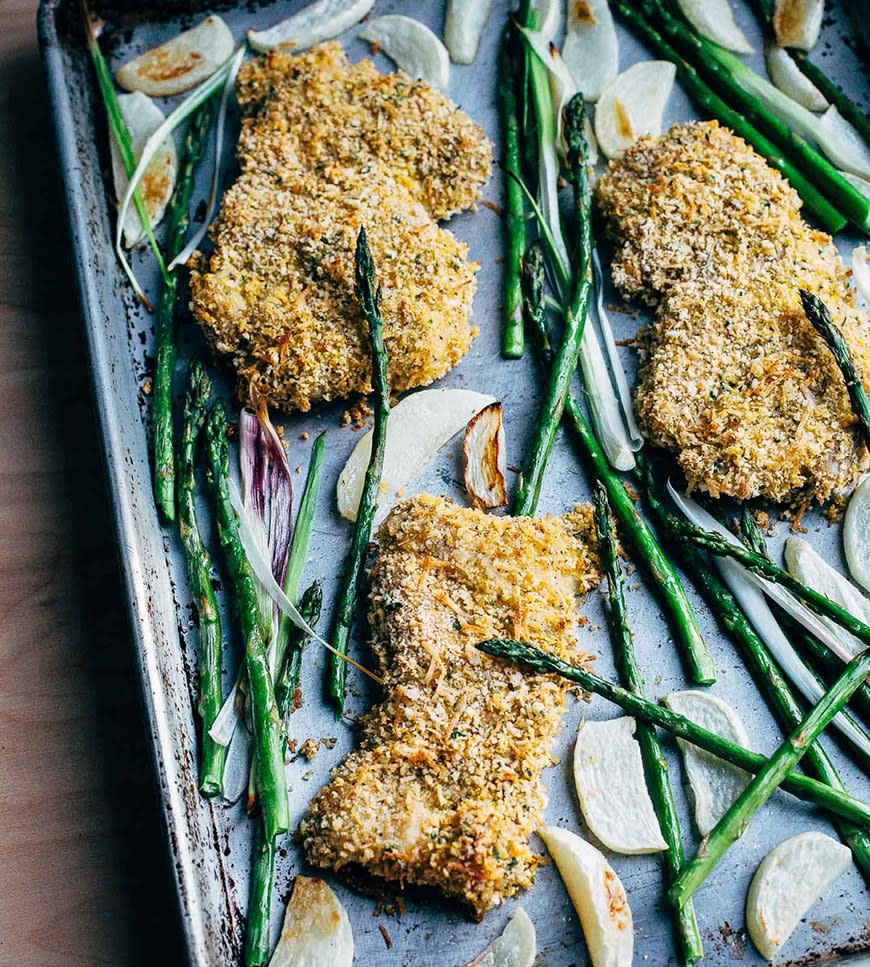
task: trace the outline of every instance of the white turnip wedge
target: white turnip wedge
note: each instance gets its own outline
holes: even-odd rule
[[[865,623],[870,624],[870,600],[830,565],[804,540],[792,535],[786,539],[784,555],[787,570],[804,584],[823,594],[831,600]],[[830,618],[820,617],[822,621],[837,635],[841,637],[845,646],[849,648],[853,656],[864,650],[866,646],[856,637],[843,629]]]
[[[496,402],[488,405],[469,420],[466,428],[463,447],[465,461],[464,480],[467,492],[475,506],[482,509],[492,509],[505,506],[507,502],[506,475],[507,463],[502,403]]]
[[[403,398],[390,412],[381,487],[379,511],[383,512],[398,490],[406,485],[435,455],[449,440],[463,429],[471,418],[496,400],[492,396],[464,389],[430,389],[417,392]],[[357,443],[339,476],[336,491],[339,512],[348,520],[355,520],[371,450],[371,432],[367,432]]]
[[[118,69],[115,76],[119,85],[129,91],[139,91],[153,97],[171,97],[191,89],[209,77],[232,55],[235,45],[231,31],[220,17],[211,15],[196,26],[181,33],[162,45],[142,53]]]
[[[631,967],[633,959],[633,918],[623,885],[600,851],[575,834],[559,827],[547,826],[537,831],[555,862],[580,920],[593,967]]]
[[[750,572],[735,561],[727,558],[714,556],[715,563],[725,583],[787,677],[811,704],[817,704],[824,692],[823,686],[802,661],[781,628],[765,598],[766,594],[843,660],[848,661],[848,650],[842,645],[841,635],[833,635],[826,624],[785,589]],[[736,537],[695,501],[679,493],[669,482],[668,491],[681,513],[695,525],[717,534],[734,545],[739,543]],[[866,756],[870,756],[870,738],[849,716],[841,712],[832,719],[832,724]]]
[[[735,21],[729,0],[678,0],[678,4],[686,19],[705,37],[724,48],[743,54],[752,53],[753,49],[750,43]]]
[[[824,0],[776,0],[773,20],[773,26],[777,44],[782,47],[788,47],[807,51],[811,50],[817,41],[821,28],[824,11]]]
[[[864,178],[870,178],[870,148],[861,135],[847,120],[842,117],[835,106],[831,105],[818,121],[819,139],[821,148],[831,161],[840,168]]]
[[[549,43],[559,31],[562,20],[562,10],[563,4],[562,0],[536,0],[533,7],[538,17],[538,31]]]
[[[844,518],[843,533],[844,550],[850,573],[855,581],[870,592],[870,475],[865,475],[853,492]]]
[[[856,247],[853,251],[851,263],[853,279],[857,291],[864,303],[870,306],[870,254],[864,245]],[[868,197],[870,197],[870,183],[868,183]]]
[[[452,60],[459,64],[471,64],[476,58],[482,33],[490,16],[494,0],[448,0],[444,31],[444,41]]]
[[[317,0],[302,10],[268,29],[248,32],[248,41],[254,50],[265,52],[277,48],[283,48],[293,52],[299,52],[324,41],[334,38],[361,21],[372,9],[375,0]]]
[[[642,61],[624,71],[605,87],[595,107],[595,133],[602,152],[609,158],[619,158],[643,135],[657,135],[661,134],[664,111],[674,83],[676,67],[668,61]]]
[[[522,908],[517,908],[501,935],[477,957],[466,966],[469,967],[531,967],[536,957],[536,933],[531,920]]]
[[[702,836],[706,836],[746,787],[751,778],[748,774],[715,756],[684,741],[678,739],[691,796],[696,827]],[[732,706],[708,692],[689,690],[671,693],[661,700],[672,711],[740,746],[751,748],[748,733],[738,713]]]
[[[596,101],[606,86],[616,78],[618,71],[618,43],[613,19],[607,0],[568,0],[565,38],[562,49],[562,56],[577,87],[587,101]]]
[[[769,42],[765,48],[765,61],[769,77],[775,86],[786,95],[810,111],[818,112],[825,111],[829,105],[825,97],[800,69],[789,53],[784,49]]]
[[[411,77],[424,80],[441,91],[446,91],[449,85],[450,61],[447,49],[438,37],[426,26],[419,21],[403,15],[384,15],[369,21],[358,34],[360,38],[376,46]]]
[[[145,208],[153,229],[157,226],[162,218],[173,191],[177,174],[177,158],[174,140],[170,132],[154,154],[143,174],[139,185]],[[118,95],[118,102],[130,135],[134,158],[138,164],[148,140],[164,121],[164,115],[156,103],[143,92]],[[120,202],[126,193],[129,182],[120,153],[113,137],[110,142],[110,149],[116,198]],[[128,208],[123,218],[123,238],[125,247],[129,249],[145,238],[143,228],[135,208]]]
[[[834,883],[851,865],[852,859],[850,849],[821,832],[806,832],[787,839],[774,848],[762,861],[753,878],[747,895],[746,918],[748,932],[759,953],[768,961],[773,960],[815,902],[825,895]]]
[[[270,967],[352,967],[354,947],[351,925],[345,909],[329,886],[321,879],[296,875],[292,896],[287,906],[280,937],[270,962]]]
[[[621,717],[613,720],[580,722],[573,757],[575,786],[585,822],[591,833],[606,847],[616,853],[629,854],[643,854],[659,852],[667,849],[646,785],[640,747],[634,736],[636,725],[635,718]]]

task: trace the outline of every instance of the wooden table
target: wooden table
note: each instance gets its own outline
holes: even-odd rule
[[[171,877],[134,667],[90,389],[88,369],[69,255],[66,220],[35,29],[36,0],[0,0],[0,967],[82,967],[99,964],[174,967],[184,962]]]

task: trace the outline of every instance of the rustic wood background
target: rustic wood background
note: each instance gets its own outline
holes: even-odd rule
[[[55,148],[36,37],[36,0],[0,0],[0,966],[5,967],[79,967],[104,964],[173,967],[184,963],[174,895],[127,625],[71,264]]]

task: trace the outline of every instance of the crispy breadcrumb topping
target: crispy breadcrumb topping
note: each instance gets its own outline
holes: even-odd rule
[[[380,552],[372,574],[370,614],[374,648],[385,683],[385,698],[363,720],[361,749],[350,754],[315,798],[301,827],[306,854],[314,865],[340,871],[366,870],[370,875],[400,885],[430,886],[463,903],[478,918],[501,900],[531,885],[540,858],[530,849],[529,836],[540,823],[545,797],[540,781],[541,770],[552,763],[549,750],[559,730],[567,684],[553,676],[529,676],[511,664],[484,656],[473,646],[493,635],[521,638],[574,661],[587,661],[577,645],[577,599],[599,581],[599,565],[593,546],[591,509],[585,506],[563,517],[518,518],[496,517],[424,494],[402,502],[391,512],[379,531]]]

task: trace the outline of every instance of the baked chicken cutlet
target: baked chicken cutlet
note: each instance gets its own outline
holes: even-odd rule
[[[857,309],[846,270],[829,236],[808,226],[800,216],[801,201],[789,184],[741,139],[715,122],[679,124],[660,137],[641,139],[622,159],[612,162],[596,187],[597,204],[614,250],[613,279],[624,297],[656,309],[654,324],[639,337],[639,378],[635,398],[640,425],[650,441],[674,452],[690,487],[741,500],[760,497],[783,503],[824,502],[844,496],[870,461],[841,375],[827,346],[803,314],[798,289],[806,288],[824,300],[848,344],[860,374],[870,374],[870,326],[866,312]]]
[[[483,655],[474,644],[493,635],[521,638],[573,661],[584,661],[576,639],[577,599],[600,579],[589,507],[561,517],[498,518],[431,496],[416,496],[396,506],[379,530],[380,552],[373,570],[370,615],[374,648],[385,683],[385,698],[363,720],[361,748],[348,756],[314,799],[300,829],[309,862],[351,876],[365,875],[394,884],[432,887],[463,904],[478,919],[499,902],[531,884],[540,858],[530,849],[529,836],[539,826],[545,799],[540,777],[561,722],[567,683],[552,676],[528,676],[513,665]]]
[[[233,362],[242,400],[253,407],[264,401],[284,410],[308,410],[315,403],[370,390],[370,361],[365,324],[354,294],[354,245],[360,227],[364,224],[379,271],[392,390],[399,391],[429,383],[448,372],[466,354],[475,333],[470,321],[477,265],[467,259],[467,247],[436,222],[473,205],[490,173],[493,151],[481,128],[437,90],[400,72],[381,75],[368,60],[350,65],[340,45],[329,42],[296,56],[274,51],[243,66],[237,82],[244,119],[238,147],[241,175],[225,195],[213,232],[214,252],[195,255],[191,267],[192,308],[215,351]]]

